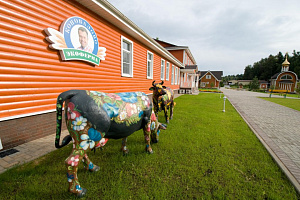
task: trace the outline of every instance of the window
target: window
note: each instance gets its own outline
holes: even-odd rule
[[[175,67],[175,85],[177,85],[178,78],[177,75],[177,67]]]
[[[170,64],[171,63],[167,62],[166,71],[166,80],[169,81],[169,68]]]
[[[165,60],[161,59],[161,80],[164,80],[164,76],[165,64]]]
[[[153,53],[152,53],[148,51],[147,54],[147,78],[149,79],[153,79]]]
[[[288,75],[284,75],[279,79],[284,80],[292,80],[293,79],[292,76]]]
[[[211,75],[206,75],[206,79],[211,79]]]
[[[171,77],[171,83],[173,86],[174,82],[174,65],[172,65],[172,70],[171,74],[172,72]]]
[[[122,76],[131,77],[133,77],[133,42],[122,36],[121,39],[121,47],[122,51],[121,58],[122,62],[121,63],[122,72]]]

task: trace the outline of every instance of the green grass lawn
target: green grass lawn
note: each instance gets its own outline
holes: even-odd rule
[[[261,97],[262,99],[276,103],[293,109],[300,111],[300,99],[296,99],[282,98],[273,98]]]
[[[284,174],[279,168],[259,141],[232,106],[226,100],[226,112],[222,112],[223,108],[223,98],[219,98],[220,94],[204,93],[197,95],[183,95],[175,99],[174,119],[170,121],[167,130],[161,131],[159,143],[152,145],[155,154],[149,155],[144,152],[145,146],[142,131],[137,132],[128,138],[129,155],[124,157],[120,151],[121,140],[109,140],[103,151],[90,152],[89,156],[92,161],[100,166],[101,170],[95,173],[86,172],[82,167],[78,170],[78,175],[81,186],[89,189],[85,199],[295,199],[299,198],[298,194]],[[67,192],[68,186],[64,161],[70,153],[72,146],[68,146],[50,153],[30,163],[11,169],[0,175],[0,199],[74,199],[76,198]],[[159,114],[160,121],[164,122],[163,115]]]

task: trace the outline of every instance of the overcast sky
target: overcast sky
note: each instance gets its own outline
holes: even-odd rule
[[[188,46],[192,53],[197,63],[199,70],[203,71],[212,70],[222,70],[224,75],[234,75],[244,73],[244,68],[248,65],[252,65],[261,59],[269,56],[271,54],[276,56],[280,50],[283,54],[287,52],[292,55],[293,50],[300,51],[300,0],[107,0],[153,39],[157,37],[161,40],[180,46]]]

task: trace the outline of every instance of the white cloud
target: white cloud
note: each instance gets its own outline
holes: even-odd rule
[[[300,51],[300,0],[288,0],[284,1],[272,0],[254,0],[250,1],[232,0],[212,0],[208,1],[190,0],[109,0],[109,2],[149,35],[154,38],[158,37],[160,39],[173,44],[185,46],[189,46],[200,70],[223,70],[225,75],[232,74],[239,74],[243,73],[246,66],[258,61],[262,58],[268,57],[270,54],[275,55],[280,51],[283,53],[288,52],[292,53],[293,50]]]

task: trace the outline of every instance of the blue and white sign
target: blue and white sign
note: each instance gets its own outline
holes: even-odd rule
[[[65,20],[62,24],[60,28],[60,32],[51,28],[44,29],[48,36],[46,39],[51,43],[50,48],[60,50],[61,54],[63,60],[81,60],[93,63],[94,64],[99,65],[101,60],[105,60],[106,53],[106,48],[102,47],[99,47],[98,39],[96,33],[92,27],[87,21],[82,18],[75,16],[76,17],[71,17]]]

